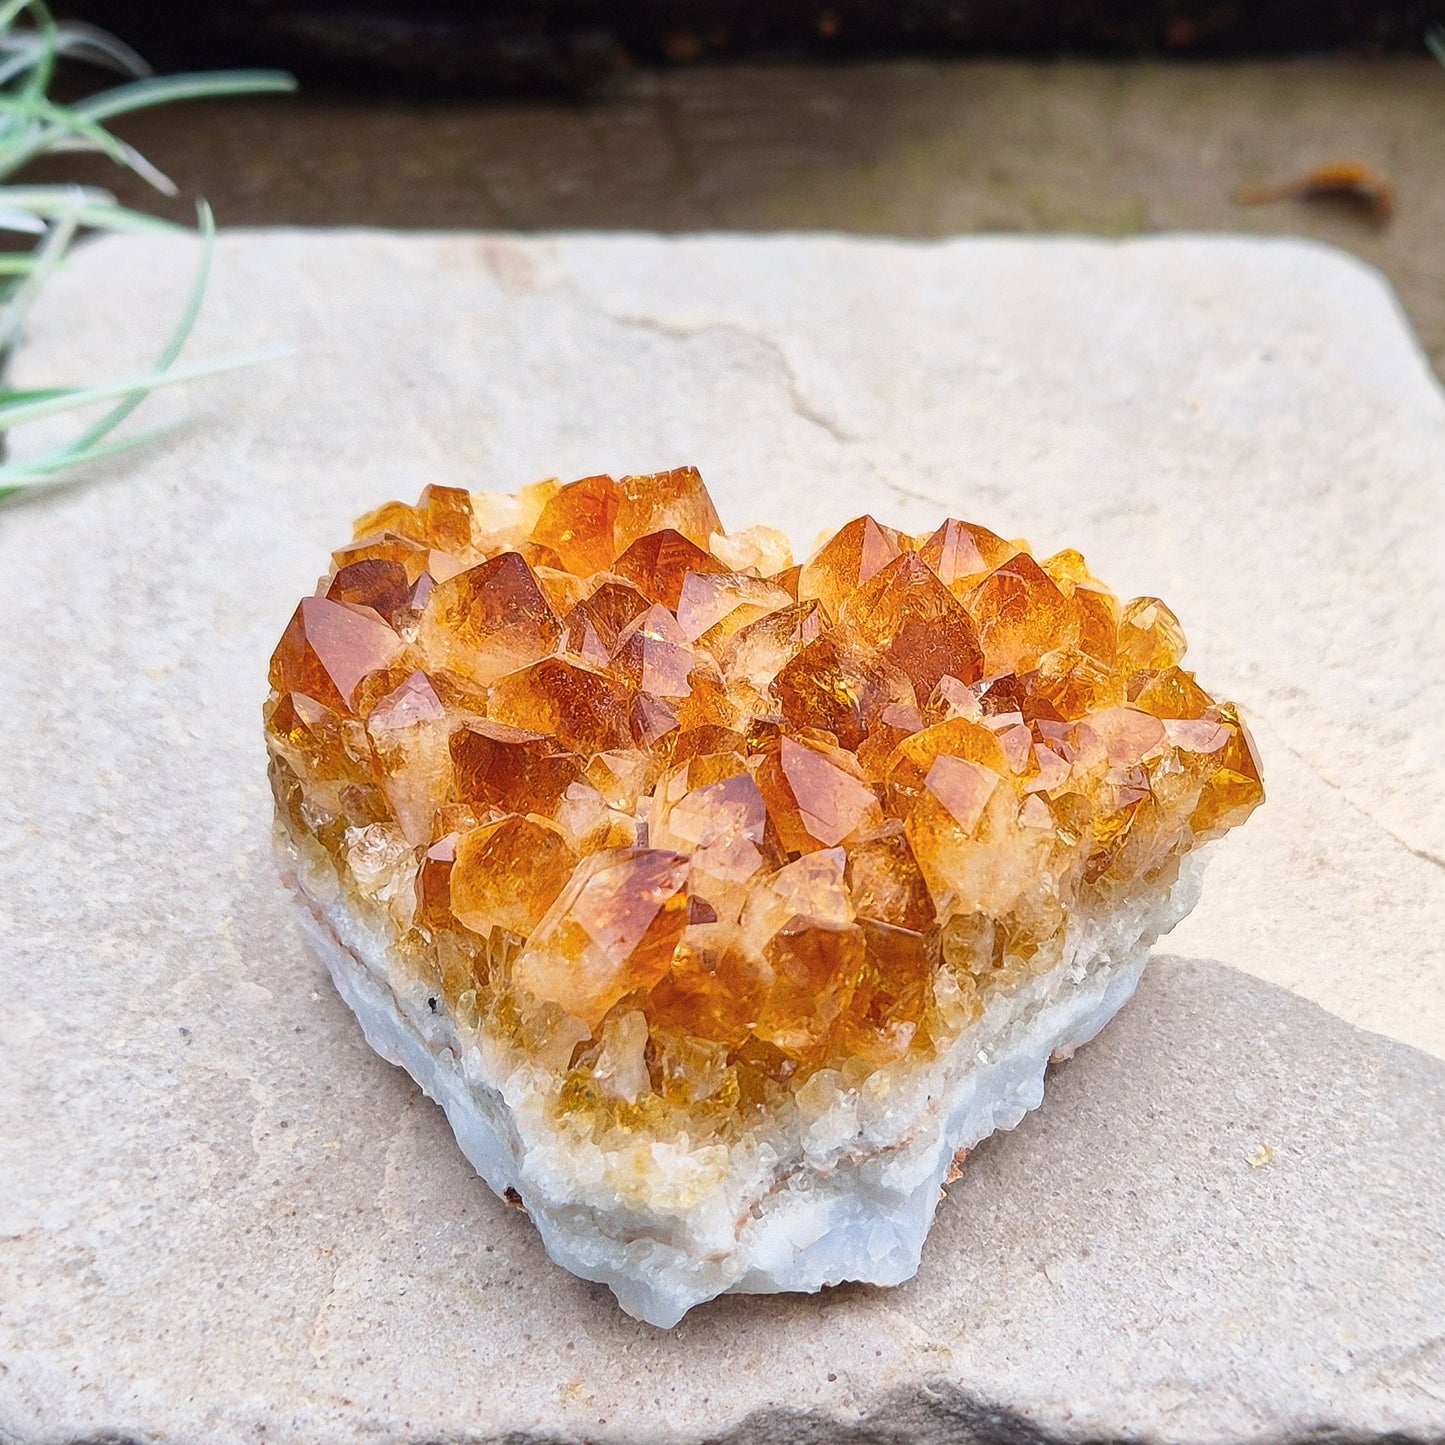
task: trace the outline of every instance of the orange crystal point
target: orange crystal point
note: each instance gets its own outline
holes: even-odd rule
[[[807,744],[784,734],[775,752],[766,753],[756,775],[783,845],[789,852],[807,852],[820,848],[832,848],[852,834],[883,821],[879,801],[864,772],[848,752],[819,741]]]
[[[446,669],[485,684],[555,651],[562,629],[530,567],[518,553],[508,551],[436,585],[427,600],[418,629],[418,645]]]
[[[564,747],[551,735],[473,718],[451,733],[449,741],[459,798],[466,803],[507,812],[534,812],[553,815],[566,790],[583,776],[584,760]]]
[[[917,933],[927,932],[938,921],[926,884],[902,827],[897,821],[891,821],[883,827],[858,839],[849,851],[847,879],[855,910],[859,918]]]
[[[785,665],[805,647],[821,635],[824,619],[820,605],[816,600],[782,606],[778,611],[745,626],[721,644],[718,657],[732,685],[747,697],[756,699],[766,692]]]
[[[363,537],[332,552],[332,562],[339,570],[363,561],[380,560],[394,562],[403,567],[410,585],[415,586],[434,563],[434,552],[422,544],[394,533],[386,532]],[[453,567],[450,572],[455,572],[460,567]]]
[[[1217,709],[1227,734],[1221,749],[1210,749],[1215,767],[1205,784],[1199,803],[1190,820],[1195,831],[1202,836],[1214,836],[1243,823],[1264,798],[1259,759],[1252,738],[1233,705],[1225,704]]]
[[[340,796],[333,785],[364,784],[374,781],[373,763],[360,725],[303,693],[291,692],[283,694],[266,707],[267,734],[272,751],[284,758],[296,774],[309,780],[313,790],[335,799]]]
[[[416,904],[415,923],[432,934],[454,928],[456,923],[450,907],[450,878],[455,856],[456,834],[451,834],[429,846],[418,864],[414,891]]]
[[[941,917],[982,913],[996,918],[1007,916],[1039,874],[1053,840],[1052,817],[1044,803],[1021,820],[1019,800],[1013,788],[990,770],[970,760],[944,756],[936,760],[905,822],[906,836]]]
[[[973,586],[1015,554],[1017,548],[986,529],[954,519],[948,519],[933,534],[917,539],[917,550],[921,558],[935,573],[943,585],[960,597],[965,595]]]
[[[822,545],[802,567],[799,579],[799,599],[818,598],[829,617],[836,620],[841,614],[844,605],[860,587],[869,581],[902,551],[902,535],[876,522],[872,517],[866,516],[848,523]]]
[[[928,1042],[926,1019],[931,1000],[931,980],[939,959],[940,943],[938,932],[918,932],[870,920],[859,920],[864,943],[864,963],[838,1030],[836,1045],[846,1057],[859,1058],[877,1069],[908,1054],[910,1049]]]
[[[649,998],[649,1013],[659,1031],[673,1032],[681,1028],[686,1035],[711,1042],[724,1042],[737,1049],[747,1046],[770,982],[770,968],[743,948],[731,930],[705,927],[698,932],[698,942],[690,946],[686,939],[679,945],[668,974],[654,987]]]
[[[858,927],[844,875],[845,850],[835,848],[812,853],[782,868],[751,896],[742,924],[744,934],[762,953],[774,975],[754,1030],[756,1036],[800,1062],[822,1057],[834,1026],[848,1005],[863,967],[865,949],[862,930]]]
[[[660,698],[686,698],[692,690],[688,679],[698,661],[673,613],[663,606],[654,604],[627,624],[618,637],[611,661],[613,669],[634,688]]]
[[[584,860],[536,929],[513,967],[514,983],[537,1000],[555,1003],[594,1029],[615,1003],[633,990],[652,987],[666,975],[687,922],[686,879],[690,860],[684,855],[661,850],[626,848],[596,852]]]
[[[692,859],[689,887],[694,899],[707,902],[715,917],[736,918],[743,901],[745,884],[768,862],[765,847],[768,810],[757,782],[734,754],[738,771],[717,781],[701,782],[671,803],[666,795],[655,799],[649,835],[651,845],[688,853]],[[668,786],[668,795],[682,781],[678,779]]]
[[[423,528],[424,538],[432,548],[455,554],[471,546],[473,532],[473,510],[470,494],[466,490],[437,485],[428,485],[423,490],[415,509]]]
[[[1006,673],[1021,674],[1034,668],[1046,653],[1077,643],[1080,627],[1077,610],[1032,557],[1019,552],[979,583],[969,596],[968,607],[977,624],[984,655],[984,674],[991,677]]]
[[[997,734],[980,723],[959,717],[920,730],[910,735],[898,744],[886,765],[885,778],[892,787],[912,797],[924,786],[929,773],[940,757],[966,759],[1002,776],[1009,771],[1007,756]]]
[[[448,745],[447,712],[427,673],[415,671],[373,705],[367,717],[366,728],[376,760],[383,790],[409,843],[426,845],[433,841],[432,822],[437,811],[448,801],[454,786],[452,760]]]
[[[567,836],[554,824],[536,815],[513,815],[463,833],[456,842],[450,877],[450,910],[467,928],[482,934],[497,927],[525,937],[536,928],[570,879],[578,860]]]
[[[794,599],[783,588],[768,580],[735,573],[694,571],[684,575],[676,613],[681,630],[688,641],[704,640],[709,647],[716,647],[727,638],[750,624],[789,606]]]
[[[591,666],[605,668],[611,659],[622,630],[650,607],[648,599],[628,583],[616,579],[605,582],[568,612],[563,623],[563,648]]]
[[[393,499],[364,514],[353,525],[353,538],[358,540],[382,534],[389,534],[405,538],[425,546],[429,545],[423,520],[417,508]]]
[[[623,491],[611,477],[599,475],[582,479],[560,488],[545,505],[531,535],[534,543],[551,549],[566,569],[581,577],[610,568],[617,555],[616,522],[624,500]]]
[[[416,505],[411,506],[395,501],[389,502],[358,519],[352,535],[358,539],[386,533],[409,539],[425,547],[453,554],[459,553],[471,545],[473,533],[473,511],[470,493],[461,489],[432,485],[424,488]]]
[[[1121,661],[1136,670],[1159,670],[1176,666],[1184,655],[1187,645],[1182,627],[1172,611],[1156,598],[1141,597],[1133,600],[1123,606],[1118,629],[1118,648]]]
[[[302,600],[271,659],[270,684],[278,692],[299,692],[338,711],[350,710],[357,685],[369,674],[395,662],[404,651],[404,643],[394,630],[372,609],[319,597]]]
[[[643,536],[631,543],[615,562],[613,571],[630,582],[651,601],[673,610],[678,608],[684,582],[689,573],[722,573],[723,565],[677,530],[664,529]]]
[[[805,646],[787,662],[772,683],[772,690],[785,720],[793,728],[831,732],[841,746],[856,751],[882,709],[897,698],[880,658],[855,635],[838,627]]]
[[[405,567],[401,563],[380,558],[372,558],[355,562],[340,568],[330,582],[325,596],[331,600],[370,608],[389,621],[411,603],[413,588]]]
[[[1131,700],[1135,706],[1161,719],[1193,720],[1203,717],[1212,704],[1208,695],[1196,682],[1193,675],[1176,667],[1169,667],[1157,672],[1142,671],[1135,674],[1130,684]]]
[[[983,656],[976,629],[970,615],[918,553],[906,552],[878,571],[845,605],[845,615],[863,637],[909,677],[919,697],[927,698],[946,674],[966,684],[981,678]]]
[[[580,1140],[741,1138],[763,1118],[812,1117],[875,1070],[907,1070],[958,1042],[991,1001],[1075,957],[1082,933],[1143,890],[1166,890],[1189,850],[1242,822],[1263,798],[1258,757],[1240,717],[1181,667],[1186,640],[1173,612],[1153,597],[1120,603],[1073,550],[1037,561],[1025,546],[958,519],[911,539],[865,516],[848,523],[796,568],[784,538],[767,527],[727,536],[694,469],[540,484],[512,498],[433,486],[412,506],[391,502],[362,519],[316,596],[302,601],[273,655],[265,724],[278,817],[309,859],[329,858],[343,898],[395,933],[397,955],[507,1067],[525,1066]]]
[[[488,695],[489,716],[497,721],[554,735],[563,746],[586,755],[628,746],[632,742],[628,719],[632,693],[624,683],[610,675],[558,658],[549,658],[505,675],[496,682]]]
[[[624,497],[616,519],[619,550],[625,549],[644,536],[668,530],[679,534],[706,552],[711,536],[723,530],[715,507],[698,471],[690,466],[667,472],[623,477],[618,485]]]
[[[961,757],[945,755],[936,758],[924,779],[925,794],[941,804],[963,835],[972,834],[978,826],[986,808],[1002,781],[997,773],[982,765]]]

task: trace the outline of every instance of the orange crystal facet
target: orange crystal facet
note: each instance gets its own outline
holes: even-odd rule
[[[620,549],[628,547],[638,539],[668,529],[685,537],[706,553],[713,534],[722,532],[721,520],[696,468],[684,467],[664,473],[623,477],[618,485],[623,497],[616,523]]]
[[[902,549],[901,535],[866,516],[848,523],[829,539],[801,568],[798,595],[800,599],[818,598],[829,616],[836,619],[856,592],[899,555]]]
[[[722,564],[680,532],[666,528],[642,536],[626,548],[613,564],[615,572],[630,582],[651,601],[675,611],[679,606],[684,582],[690,574],[725,571]]]
[[[583,862],[533,933],[512,971],[516,984],[535,999],[556,1004],[592,1028],[599,1024],[613,1005],[635,989],[652,987],[667,974],[688,919],[686,884],[689,862],[686,855],[647,849],[615,849],[592,854]]]
[[[883,568],[846,603],[846,614],[862,636],[909,677],[918,697],[928,698],[946,674],[967,685],[982,676],[983,654],[972,618],[918,553],[906,552]]]
[[[561,488],[546,504],[532,533],[533,542],[552,549],[564,568],[581,577],[609,568],[617,555],[616,520],[623,502],[622,491],[612,478],[601,475],[582,479]]]
[[[418,645],[443,668],[486,685],[528,663],[553,654],[561,637],[561,626],[546,599],[534,572],[519,553],[508,551],[439,583],[429,594],[418,631]]]
[[[511,815],[471,830],[457,838],[450,876],[450,907],[456,919],[475,932],[484,933],[495,927],[526,936],[538,925],[569,880],[579,860],[567,836],[559,827],[539,817]]]
[[[386,621],[370,608],[317,596],[301,601],[271,660],[270,683],[277,692],[299,692],[339,711],[350,710],[357,686],[365,677],[394,663],[404,651],[404,642]]]
[[[1073,550],[1036,560],[1026,546],[959,519],[912,538],[865,516],[845,525],[799,566],[770,528],[727,536],[697,472],[542,483],[509,501],[433,486],[413,505],[389,503],[362,519],[319,592],[299,605],[272,657],[265,725],[280,819],[329,854],[347,896],[390,917],[402,953],[451,1000],[474,999],[477,1024],[555,1071],[560,1109],[615,1122],[623,1105],[656,1122],[666,1098],[686,1129],[735,1127],[828,1068],[852,1078],[925,1054],[977,1016],[987,996],[1061,960],[1072,915],[1108,908],[1120,888],[1169,879],[1183,853],[1243,821],[1263,797],[1258,756],[1240,717],[1181,667],[1186,642],[1177,618],[1158,598],[1116,599]]]

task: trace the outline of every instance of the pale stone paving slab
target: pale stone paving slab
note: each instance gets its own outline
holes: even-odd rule
[[[1440,762],[1445,405],[1377,278],[1334,254],[1290,244],[1172,240],[1122,244],[974,241],[927,247],[812,239],[693,241],[257,234],[225,237],[196,354],[290,339],[299,359],[215,384],[201,426],[108,480],[0,515],[0,585],[9,638],[6,795],[0,816],[0,1439],[57,1440],[115,1431],[164,1440],[489,1439],[508,1431],[605,1440],[780,1439],[874,1417],[869,1438],[991,1438],[980,1406],[1002,1407],[1049,1436],[1120,1434],[1172,1441],[1445,1431],[1445,1145],[1445,984]],[[1163,594],[1184,618],[1202,680],[1245,706],[1267,765],[1268,805],[1214,858],[1199,910],[1169,941],[1160,960],[1115,1026],[1053,1079],[1043,1112],[979,1150],[943,1205],[918,1278],[896,1291],[719,1300],[662,1335],[547,1263],[530,1225],[472,1178],[437,1111],[367,1049],[353,1020],[303,953],[270,861],[258,714],[269,647],[355,512],[433,480],[478,485],[697,463],[729,523],[777,522],[799,542],[861,510],[916,531],[952,510],[1049,549],[1075,544],[1118,591]],[[84,253],[36,318],[19,385],[109,373],[148,354],[192,260],[185,248],[127,241]]]

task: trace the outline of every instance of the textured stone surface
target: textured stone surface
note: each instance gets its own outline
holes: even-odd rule
[[[603,1439],[791,1438],[869,1419],[870,1438],[998,1436],[985,1407],[1009,1409],[1047,1435],[1122,1434],[1182,1441],[1445,1430],[1445,1208],[1445,986],[1439,744],[1445,406],[1378,280],[1335,255],[1301,246],[1180,240],[1110,245],[985,241],[930,248],[824,241],[540,241],[277,235],[226,238],[198,353],[282,338],[301,358],[216,384],[200,404],[205,423],[106,482],[19,507],[0,520],[0,586],[9,635],[6,796],[0,812],[0,1363],[0,1438],[47,1441],[117,1431],[163,1439],[489,1439],[510,1431]],[[548,1266],[533,1231],[472,1178],[437,1111],[376,1057],[301,947],[270,862],[258,714],[269,647],[334,534],[360,508],[435,480],[508,487],[542,474],[649,468],[699,464],[729,519],[783,524],[804,547],[820,527],[867,509],[912,531],[949,509],[1049,548],[1076,544],[1121,589],[1167,596],[1185,621],[1202,681],[1237,698],[1256,728],[1271,798],[1248,829],[1217,851],[1202,902],[1111,1030],[1056,1074],[1042,1112],[977,1152],[943,1206],[918,1277],[900,1289],[716,1302],[665,1336],[624,1318],[604,1293]],[[147,309],[174,302],[185,283],[183,250],[122,242],[84,255],[36,320],[19,384],[65,380],[144,356]]]

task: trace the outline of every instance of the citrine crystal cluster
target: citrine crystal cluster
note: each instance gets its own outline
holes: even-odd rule
[[[1191,851],[1243,821],[1262,797],[1258,764],[1240,717],[1183,671],[1184,633],[1159,599],[1117,600],[1072,550],[1045,557],[962,520],[910,537],[864,516],[843,526],[798,566],[774,529],[726,533],[696,470],[540,484],[509,497],[429,486],[414,506],[391,502],[361,519],[316,593],[299,604],[271,660],[266,731],[285,867],[303,894],[310,937],[382,1053],[407,1067],[445,1107],[464,1149],[493,1187],[519,1196],[561,1263],[612,1286],[627,1309],[663,1325],[722,1290],[808,1289],[848,1277],[894,1283],[912,1272],[953,1154],[1037,1104],[1045,1063],[1094,1033],[1131,992],[1148,944],[1193,904]]]

